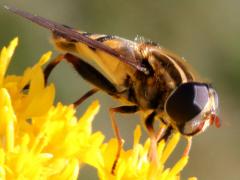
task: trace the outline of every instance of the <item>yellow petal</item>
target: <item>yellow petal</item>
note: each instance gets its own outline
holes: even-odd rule
[[[141,134],[141,129],[139,125],[135,128],[134,135],[134,144],[133,142],[134,146],[138,144],[140,140]]]
[[[55,175],[51,176],[51,179],[66,180],[77,180],[79,172],[80,167],[79,164],[78,160],[77,159],[73,159],[68,162],[65,162],[65,165],[63,169],[60,173],[58,173]]]
[[[171,170],[168,176],[168,177],[172,177],[178,175],[183,169],[186,165],[188,161],[189,157],[187,156],[183,156],[174,166]]]
[[[168,142],[166,146],[161,159],[161,163],[164,164],[175,148],[180,138],[180,134],[179,133],[175,133],[174,135],[173,133],[173,138],[172,136],[169,142]]]
[[[36,70],[37,69],[41,68],[46,62],[49,62],[47,61],[51,58],[52,52],[48,51],[50,52],[48,52],[43,55],[42,56],[37,64],[35,65],[31,68],[26,68],[25,72],[24,70],[24,75],[21,80],[21,83],[19,88],[21,88],[25,87],[34,76],[35,76]]]
[[[18,38],[16,38],[12,40],[7,48],[5,47],[1,50],[0,57],[0,82],[2,85],[3,77],[4,77],[6,72],[11,59],[14,53],[15,49],[18,44]]]
[[[35,70],[35,74],[30,84],[29,93],[25,101],[25,108],[24,113],[26,117],[38,116],[45,113],[49,110],[53,103],[55,94],[55,90],[53,85],[49,85],[49,86],[45,88],[44,81],[44,77],[41,69],[39,68]]]
[[[6,89],[2,88],[1,90],[0,88],[0,119],[1,133],[5,133],[6,149],[8,151],[12,151],[14,146],[14,122],[16,121],[16,117],[12,108],[11,101],[10,97]]]
[[[188,180],[197,180],[197,178],[195,177],[192,177],[188,178]]]

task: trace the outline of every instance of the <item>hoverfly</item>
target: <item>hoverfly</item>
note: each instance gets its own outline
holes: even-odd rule
[[[115,161],[113,163],[112,172],[113,174],[120,154],[122,142],[115,118],[115,113],[134,113],[139,111],[145,114],[145,124],[152,143],[153,148],[150,155],[153,159],[155,155],[154,148],[159,140],[168,137],[173,131],[177,131],[187,138],[187,145],[184,152],[184,156],[189,153],[193,136],[206,130],[206,128],[214,123],[219,126],[220,122],[217,116],[218,104],[218,97],[216,92],[209,83],[202,82],[195,77],[183,58],[180,57],[156,44],[147,42],[135,42],[115,36],[108,35],[94,34],[82,32],[72,28],[23,11],[15,8],[5,6],[6,9],[52,31],[55,45],[63,54],[48,64],[44,72],[46,80],[54,67],[63,60],[65,60],[70,63],[83,79],[91,83],[94,87],[73,104],[77,106],[90,96],[100,90],[123,102],[122,106],[110,108],[110,114],[115,134],[118,140],[118,149]],[[153,126],[155,120],[159,120],[165,125],[160,128],[159,133],[156,133]],[[92,60],[102,69],[103,73],[98,71],[87,62]]]

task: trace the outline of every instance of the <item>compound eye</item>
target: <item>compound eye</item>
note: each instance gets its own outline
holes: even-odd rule
[[[176,125],[181,133],[186,135],[190,135],[194,134],[199,125],[202,124],[202,120],[200,115],[202,111],[208,102],[209,98],[209,93],[208,86],[207,84],[190,82],[191,83],[185,83],[179,86],[169,97],[166,103],[165,108],[165,109],[167,113],[176,124]],[[192,128],[189,128],[189,124],[190,126]]]

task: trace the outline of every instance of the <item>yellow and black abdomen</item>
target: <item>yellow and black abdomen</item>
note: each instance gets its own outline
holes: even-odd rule
[[[85,44],[80,42],[71,41],[55,34],[54,33],[53,38],[54,42],[57,48],[62,51],[72,53],[76,55],[91,65],[93,62],[99,66],[102,73],[106,75],[109,80],[119,88],[124,85],[124,83],[128,75],[132,75],[136,70],[131,67],[125,63],[121,62],[120,60],[113,56],[99,49],[92,48]],[[131,58],[135,56],[135,52],[134,48],[135,46],[134,42],[120,38],[115,36],[107,35],[92,34],[83,32],[79,32],[86,36],[92,39],[102,43],[105,45],[127,57],[131,57]]]

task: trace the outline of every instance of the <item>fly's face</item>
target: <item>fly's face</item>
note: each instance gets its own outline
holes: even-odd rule
[[[177,87],[176,90],[171,93],[165,104],[165,110],[174,125],[183,135],[190,136],[203,132],[209,125],[215,123],[217,127],[221,125],[217,116],[218,106],[218,97],[216,91],[206,83],[187,82],[189,83],[184,83]]]

